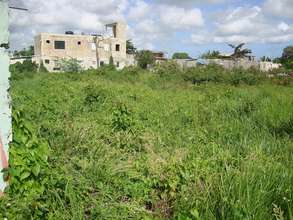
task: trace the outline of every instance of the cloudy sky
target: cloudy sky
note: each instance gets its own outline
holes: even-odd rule
[[[33,43],[33,36],[40,32],[63,33],[67,30],[72,30],[77,33],[104,33],[104,24],[120,20],[128,23],[128,38],[132,39],[138,48],[150,49],[164,51],[170,56],[177,51],[186,51],[195,58],[206,51],[215,49],[224,52],[231,51],[226,43],[238,43],[243,42],[247,43],[247,47],[251,48],[256,56],[265,55],[271,57],[280,56],[284,47],[288,45],[293,45],[293,0],[48,0],[11,0],[9,5],[20,6],[25,6],[30,12],[11,11],[11,44],[13,49],[25,47]]]

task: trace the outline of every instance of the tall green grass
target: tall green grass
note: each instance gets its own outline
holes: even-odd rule
[[[12,81],[13,112],[22,110],[33,125],[35,133],[49,142],[52,152],[49,161],[51,176],[46,192],[37,198],[29,199],[14,197],[6,197],[0,201],[3,205],[0,211],[3,217],[63,219],[174,219],[178,220],[199,219],[293,219],[293,162],[293,143],[292,114],[293,104],[292,87],[279,86],[266,82],[257,85],[241,80],[237,84],[219,80],[205,80],[194,84],[183,76],[176,74],[165,76],[163,69],[142,73],[137,68],[123,71],[103,70],[93,71],[81,74],[36,74],[32,77]]]

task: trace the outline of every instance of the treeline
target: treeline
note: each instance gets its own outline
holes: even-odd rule
[[[262,83],[271,82],[282,85],[291,85],[293,81],[292,76],[284,76],[279,74],[279,70],[275,70],[267,74],[264,73],[257,69],[253,68],[248,69],[238,68],[228,70],[219,65],[214,64],[206,65],[200,65],[196,67],[184,68],[180,67],[174,60],[167,61],[157,64],[153,64],[151,68],[145,68],[147,64],[127,67],[118,71],[114,65],[106,65],[97,69],[83,70],[76,59],[71,59],[69,60],[64,60],[60,61],[61,72],[69,73],[73,75],[94,74],[121,80],[139,81],[145,76],[151,76],[164,81],[171,81],[178,84],[183,83],[189,83],[196,85],[209,83],[226,84],[237,86],[242,84],[247,85],[256,85]],[[13,80],[17,80],[29,77],[33,77],[38,72],[47,73],[46,69],[43,65],[39,66],[27,59],[24,63],[17,63],[10,66],[11,76]],[[55,75],[59,73],[51,73]]]

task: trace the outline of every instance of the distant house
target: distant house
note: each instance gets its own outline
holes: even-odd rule
[[[155,63],[160,63],[164,62],[168,60],[165,56],[165,53],[161,51],[152,51],[153,55],[155,59]]]
[[[42,62],[49,71],[59,71],[60,69],[58,64],[60,59],[66,58],[64,59],[73,58],[79,60],[84,69],[97,68],[110,63],[111,57],[113,58],[113,64],[119,69],[131,64],[132,60],[129,60],[129,57],[126,52],[126,24],[117,22],[112,24],[107,24],[106,28],[112,31],[109,36],[95,35],[77,35],[70,31],[63,34],[40,33],[35,38],[35,59],[38,64]]]
[[[225,69],[242,68],[246,69],[253,68],[259,69],[261,71],[266,72],[271,71],[271,70],[280,68],[283,65],[270,62],[264,62],[256,61],[256,59],[254,56],[250,56],[246,58],[230,59],[226,58],[212,59],[207,59],[205,60],[207,64],[215,64],[223,66]]]
[[[187,68],[196,67],[198,63],[197,60],[198,59],[194,59],[190,58],[188,59],[173,59],[173,61],[174,61],[182,68]]]

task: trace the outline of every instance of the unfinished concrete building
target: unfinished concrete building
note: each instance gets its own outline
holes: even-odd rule
[[[59,60],[73,58],[80,61],[81,65],[84,69],[97,68],[110,63],[111,57],[113,58],[113,63],[119,70],[130,64],[129,59],[126,53],[126,24],[118,22],[111,24],[107,24],[105,28],[112,30],[109,36],[95,35],[76,35],[72,32],[67,32],[64,34],[60,34],[40,33],[35,38],[35,55],[34,60],[38,63],[42,62],[49,71],[60,71]]]

